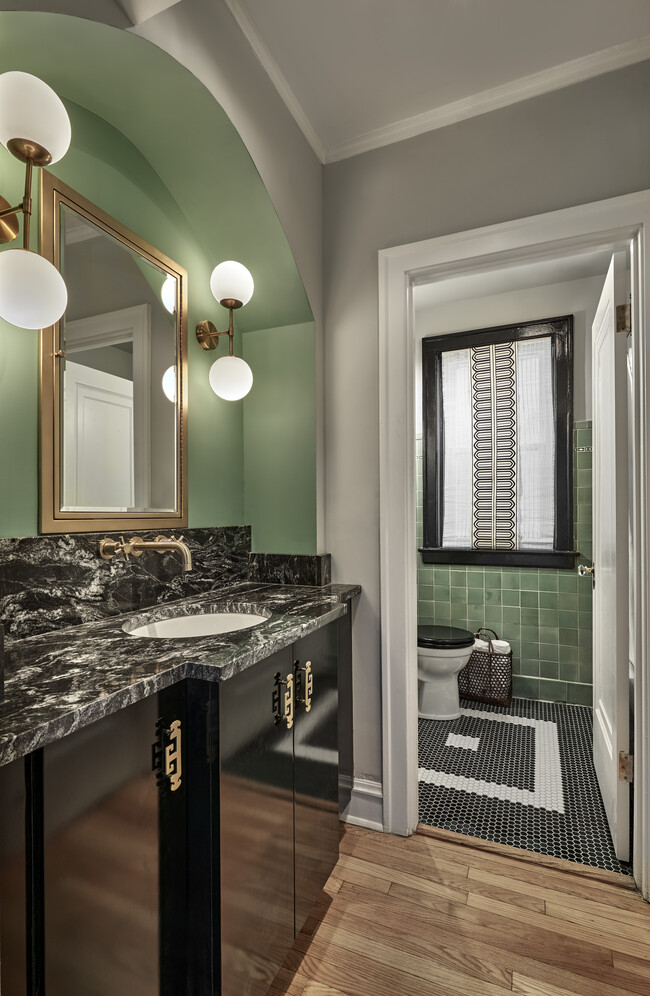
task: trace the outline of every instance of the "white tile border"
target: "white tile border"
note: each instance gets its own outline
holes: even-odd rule
[[[446,746],[477,752],[480,744],[480,738],[462,735],[449,732],[445,745]]]
[[[557,726],[555,722],[492,713],[469,709],[461,709],[461,715],[479,718],[483,720],[532,727],[535,731],[535,766],[533,791],[425,768],[418,768],[418,780],[425,783],[504,800],[564,814],[564,798]]]

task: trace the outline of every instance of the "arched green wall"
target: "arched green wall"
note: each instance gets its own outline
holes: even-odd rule
[[[256,550],[313,552],[316,540],[315,487],[298,488],[289,500],[274,471],[274,444],[286,466],[286,440],[294,437],[295,412],[284,409],[275,443],[264,451],[268,475],[244,461],[244,408],[251,405],[247,421],[249,445],[254,451],[268,415],[259,399],[268,395],[268,379],[284,357],[300,399],[299,412],[313,406],[315,372],[313,349],[301,349],[297,357],[283,329],[306,324],[313,345],[312,316],[290,249],[264,186],[239,136],[211,95],[190,73],[153,45],[119,30],[61,15],[0,13],[0,64],[4,70],[22,69],[43,77],[64,99],[72,121],[73,139],[68,155],[51,169],[61,179],[185,267],[189,273],[189,510],[191,527],[245,523],[246,490],[268,486],[270,505],[251,522]],[[0,324],[0,536],[33,535],[37,530],[37,334]],[[222,258],[240,258],[254,273],[256,288],[252,302],[237,315],[237,351],[241,351],[241,332],[265,328],[266,345],[251,362],[256,380],[250,399],[235,404],[221,401],[209,389],[207,373],[216,355],[201,351],[192,336],[197,321],[209,317],[222,328],[228,317],[209,293],[209,273]],[[20,164],[0,146],[0,191],[15,204],[21,199],[23,173]],[[296,473],[315,481],[315,429],[299,432],[300,446],[291,448]]]

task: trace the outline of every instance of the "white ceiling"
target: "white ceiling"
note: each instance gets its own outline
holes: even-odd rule
[[[640,61],[650,57],[650,0],[272,0],[225,0],[315,151],[324,162],[337,160]]]

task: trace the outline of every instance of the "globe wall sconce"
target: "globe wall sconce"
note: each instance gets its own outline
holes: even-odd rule
[[[229,329],[219,332],[211,321],[202,321],[196,327],[196,337],[202,348],[206,350],[217,349],[219,336],[229,335],[229,355],[218,358],[210,369],[209,378],[211,389],[224,400],[239,400],[249,393],[253,382],[253,376],[250,366],[241,358],[233,355],[233,311],[247,304],[253,295],[254,285],[252,276],[246,267],[235,261],[228,260],[221,263],[213,270],[210,280],[210,289],[216,300],[229,311]]]
[[[23,248],[13,248],[0,252],[0,317],[22,329],[40,329],[55,324],[61,317],[67,305],[67,289],[59,271],[47,260],[30,248],[30,225],[32,210],[32,184],[34,167],[43,167],[59,161],[67,152],[71,138],[71,126],[65,107],[55,92],[42,80],[27,73],[12,71],[0,75],[0,141],[11,154],[26,165],[25,186],[22,203],[12,207],[5,198],[0,197],[0,243],[12,242],[19,234],[19,213],[23,214]]]

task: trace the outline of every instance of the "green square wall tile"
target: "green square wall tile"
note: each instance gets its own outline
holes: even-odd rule
[[[507,589],[502,591],[502,601],[504,606],[519,606],[520,593],[519,590],[513,590]]]
[[[559,632],[557,628],[545,627],[539,627],[539,639],[540,643],[555,644],[559,643]]]
[[[435,584],[433,587],[433,596],[436,601],[445,602],[450,602],[450,589],[448,585]]]
[[[588,589],[579,591],[578,598],[579,611],[592,613],[593,603],[593,592],[589,581],[585,581],[585,588]]]
[[[539,699],[539,687],[540,683],[539,679],[517,675],[513,677],[513,694],[517,697],[532,699]]]
[[[578,682],[579,668],[577,661],[569,663],[564,663],[560,665],[560,678],[565,681],[569,682]]]
[[[591,684],[573,684],[567,684],[567,701],[574,704],[588,706],[593,706],[593,689]]]
[[[539,604],[539,596],[537,591],[521,590],[520,597],[520,601],[522,608],[524,607],[537,608]]]
[[[520,610],[518,606],[503,606],[502,611],[502,616],[504,624],[513,624],[520,625]]]
[[[593,681],[593,669],[592,664],[579,663],[579,683],[591,685]]]
[[[557,662],[542,660],[540,662],[540,677],[554,679],[558,679],[559,675],[559,666]]]
[[[520,674],[534,677],[538,677],[540,673],[540,667],[539,660],[529,659],[522,657],[520,665]]]
[[[474,606],[479,605],[485,605],[485,598],[483,589],[468,588],[467,593],[467,600],[469,604]]]
[[[515,622],[509,621],[504,618],[502,633],[499,634],[502,639],[505,639],[512,645],[521,639],[521,628],[519,624]]]
[[[524,626],[533,626],[537,627],[539,624],[539,610],[532,608],[521,608],[521,624]]]
[[[418,600],[423,601],[433,601],[433,585],[420,584],[418,587]]]
[[[434,616],[434,607],[432,603],[428,602],[418,602],[417,607],[417,615],[419,620],[432,620]]]
[[[539,604],[540,608],[553,609],[558,609],[558,593],[553,591],[541,591],[539,594]]]
[[[539,648],[539,655],[541,659],[548,661],[557,663],[559,660],[559,646],[556,644],[550,644],[542,643]]]
[[[593,652],[591,647],[587,647],[583,645],[578,645],[578,659],[581,664],[587,664],[591,665],[593,661]]]
[[[522,634],[521,649],[521,657],[524,659],[539,659],[540,647],[539,643],[535,641],[527,641]]]
[[[539,576],[537,571],[526,571],[522,570],[520,580],[520,589],[523,591],[538,591]]]
[[[485,622],[489,627],[497,629],[497,632],[502,626],[502,615],[500,606],[487,606],[485,612]]]
[[[578,615],[578,627],[580,631],[592,631],[593,623],[593,617],[591,613],[584,612],[580,611]]]
[[[504,571],[502,577],[502,587],[505,589],[515,590],[519,591],[520,585],[520,581],[519,572],[509,571]]]
[[[434,603],[435,619],[436,623],[445,624],[449,624],[451,620],[451,612],[449,604],[438,603]]]
[[[564,573],[559,575],[558,582],[558,591],[564,593],[577,593],[578,587],[578,575],[574,573],[565,574]]]
[[[484,589],[484,573],[473,572],[467,574],[467,583],[469,588],[480,589]]]
[[[450,577],[451,585],[457,587],[462,586],[466,586],[467,582],[467,575],[465,570],[455,567],[450,570]]]
[[[553,609],[539,609],[539,620],[540,626],[556,628],[559,626],[558,611]]]
[[[564,628],[560,627],[559,632],[559,641],[560,645],[578,647],[578,629]]]
[[[502,593],[501,589],[487,588],[486,586],[485,593],[485,603],[495,605],[501,605],[502,601]]]
[[[575,611],[570,611],[560,610],[558,613],[558,624],[560,628],[578,629],[578,613]]]
[[[539,684],[539,691],[540,699],[552,701],[566,701],[566,683],[562,681],[555,681],[547,679],[540,679]]]
[[[579,492],[581,488],[592,488],[592,473],[591,469],[584,470],[579,469],[576,476],[577,478],[576,482]]]
[[[558,585],[557,573],[550,571],[540,571],[539,576],[539,591],[557,591]]]

